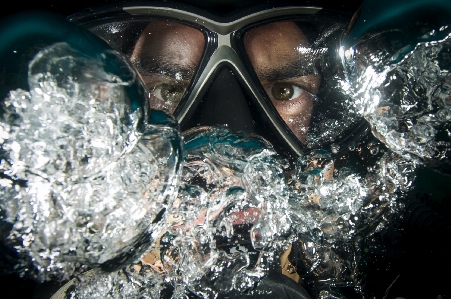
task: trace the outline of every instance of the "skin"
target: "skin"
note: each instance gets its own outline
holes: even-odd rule
[[[322,78],[316,74],[303,71],[302,66],[311,64],[312,62],[305,50],[309,48],[310,45],[307,39],[300,29],[292,22],[277,22],[261,26],[248,31],[244,37],[244,44],[250,60],[261,82],[272,102],[282,118],[292,131],[302,142],[306,142],[306,133],[311,120],[314,96],[317,92]],[[293,86],[296,90],[293,97],[288,100],[278,100],[274,95],[274,91],[277,95],[277,89],[274,89],[276,83],[287,83]],[[280,75],[284,73],[303,74],[300,76],[289,76],[285,78]],[[301,69],[290,71],[295,65],[301,66]]]
[[[151,108],[156,109],[163,109],[170,113],[173,113],[179,101],[163,101],[161,94],[166,87],[161,84],[168,83],[181,87],[176,92],[182,96],[194,73],[200,61],[205,45],[205,39],[203,33],[196,29],[182,24],[155,21],[150,23],[145,29],[138,40],[131,57],[131,61],[137,68],[147,89],[150,91],[151,99]],[[157,70],[157,74],[145,73],[146,68],[148,70]]]

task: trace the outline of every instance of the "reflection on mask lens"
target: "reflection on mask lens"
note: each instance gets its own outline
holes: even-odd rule
[[[189,85],[198,66],[205,46],[205,37],[201,31],[192,27],[174,22],[160,21],[137,21],[133,22],[127,21],[98,26],[90,29],[95,33],[108,41],[114,47],[127,55],[138,72],[150,95],[150,105],[152,109],[157,109],[172,114],[185,94],[186,90]]]

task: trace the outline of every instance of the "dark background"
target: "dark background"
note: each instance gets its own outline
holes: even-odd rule
[[[345,0],[341,1],[321,0],[293,0],[289,1],[255,0],[179,0],[178,2],[200,7],[209,11],[225,13],[231,12],[255,5],[260,5],[263,3],[274,3],[278,5],[285,2],[292,5],[309,6],[319,6],[325,8],[337,10],[342,10],[353,13],[358,9],[363,0]],[[23,11],[32,10],[43,10],[55,12],[62,14],[66,16],[73,14],[81,10],[95,5],[116,4],[125,1],[111,0],[79,0],[71,1],[49,0],[40,0],[31,2],[11,1],[0,10],[0,17]],[[176,2],[172,0],[151,0],[149,1],[140,1],[149,3],[160,2]],[[132,1],[126,1],[129,3]]]

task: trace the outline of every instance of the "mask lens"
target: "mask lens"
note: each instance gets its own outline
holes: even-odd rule
[[[294,19],[296,20],[281,20],[263,24],[247,29],[243,34],[243,44],[247,57],[268,97],[281,118],[292,132],[303,145],[309,148],[323,147],[327,143],[332,143],[339,138],[356,123],[358,118],[347,105],[351,102],[346,100],[340,88],[339,75],[335,53],[338,48],[337,42],[345,27],[344,24],[321,22],[314,20]]]
[[[150,105],[152,109],[162,110],[168,113],[172,114],[184,96],[186,91],[192,80],[195,72],[200,62],[205,46],[205,36],[200,30],[177,22],[156,21],[139,21],[117,22],[90,28],[94,33],[109,41],[112,47],[126,54],[138,72],[150,95]]]

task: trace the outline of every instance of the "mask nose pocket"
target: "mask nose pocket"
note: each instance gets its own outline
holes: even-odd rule
[[[252,110],[251,104],[247,98],[246,94],[231,69],[225,66],[218,70],[205,94],[202,98],[191,117],[187,117],[187,121],[182,122],[182,131],[193,127],[202,126],[227,125],[230,130],[235,131],[239,131],[254,132],[255,121],[253,119],[251,110]]]

